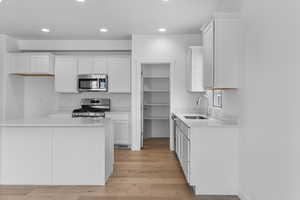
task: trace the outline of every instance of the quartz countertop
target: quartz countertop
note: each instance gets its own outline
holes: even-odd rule
[[[106,119],[89,119],[91,118],[85,119],[78,118],[64,117],[52,117],[48,116],[46,117],[32,118],[28,118],[9,120],[1,121],[0,123],[0,127],[103,127],[105,124]]]
[[[201,114],[190,113],[180,112],[174,112],[173,114],[176,116],[183,122],[188,126],[191,128],[196,127],[226,127],[233,128],[238,127],[238,123],[236,121],[222,120],[209,117],[202,115],[202,116],[209,118],[207,119],[202,120],[194,119],[187,119],[183,116],[190,116],[197,115],[201,115]]]

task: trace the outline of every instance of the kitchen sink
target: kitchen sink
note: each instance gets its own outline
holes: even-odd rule
[[[191,116],[183,116],[187,119],[198,120],[204,120],[209,119],[205,117],[200,115],[193,115]]]

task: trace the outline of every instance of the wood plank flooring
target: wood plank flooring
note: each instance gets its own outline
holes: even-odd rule
[[[238,200],[238,197],[228,196],[203,196],[195,197],[185,181],[185,179],[174,153],[169,151],[168,139],[153,139],[145,141],[144,150],[139,152],[134,152],[127,150],[117,150],[115,154],[115,164],[114,173],[109,180],[106,187],[91,187],[73,186],[71,187],[61,186],[0,186],[0,200]]]

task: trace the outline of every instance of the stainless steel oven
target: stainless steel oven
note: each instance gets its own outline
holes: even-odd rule
[[[81,92],[107,92],[108,90],[108,75],[104,74],[90,74],[88,75],[79,75],[78,78],[78,91]]]

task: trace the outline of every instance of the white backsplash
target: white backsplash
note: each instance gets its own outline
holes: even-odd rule
[[[223,98],[222,102],[223,102],[222,108],[214,107],[213,106],[213,93],[212,91],[208,91],[209,101],[209,112],[212,117],[223,120],[236,121],[238,120],[239,116],[240,109],[239,102],[239,91],[237,90],[225,90],[223,93]]]
[[[69,94],[57,94],[57,100],[56,98],[57,106],[57,110],[61,111],[62,110],[72,110],[75,108],[79,108],[81,99],[86,98],[110,98],[111,100],[111,110],[114,111],[130,111],[130,103],[131,99],[130,94],[118,94],[98,93],[93,93],[87,92],[89,93]]]
[[[75,109],[80,107],[80,102],[82,98],[111,98],[111,111],[130,111],[131,99],[131,94],[112,94],[96,92],[97,93],[80,93],[76,94],[56,93],[54,90],[54,79],[50,77],[31,77],[29,78],[24,78],[24,117],[34,117],[56,113],[71,113]]]
[[[238,120],[239,112],[239,95],[238,90],[225,90],[223,94],[223,107],[221,108],[213,107],[213,92],[211,91],[207,91],[208,98],[209,100],[209,104],[208,109],[209,115],[215,118],[223,120],[236,121]],[[195,98],[194,108],[187,109],[183,112],[197,113],[201,114],[205,114],[207,108],[202,106],[204,105],[202,104],[197,105],[196,103],[199,98],[200,97],[206,94],[205,92],[200,94]]]

